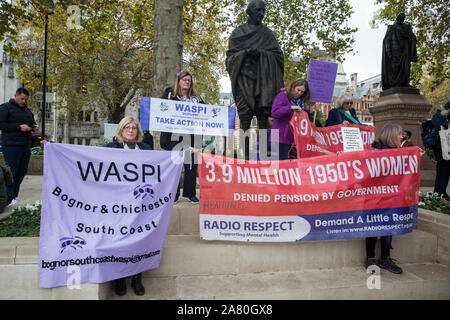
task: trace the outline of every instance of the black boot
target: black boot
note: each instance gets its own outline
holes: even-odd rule
[[[132,278],[131,285],[136,295],[141,296],[145,294],[145,289],[143,285],[142,284],[141,274],[140,273],[138,274],[133,276]]]
[[[115,280],[115,293],[119,296],[123,296],[125,295],[127,290],[126,285],[126,278],[123,278]]]

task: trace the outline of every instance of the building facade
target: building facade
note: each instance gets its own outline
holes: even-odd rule
[[[351,74],[350,77],[350,81],[347,80],[347,76],[344,70],[342,63],[338,62],[338,67],[332,101],[332,104],[316,103],[324,115],[324,119],[326,120],[331,109],[337,107],[336,102],[339,97],[346,93],[352,95],[354,99],[354,106],[358,119],[365,124],[373,124],[373,117],[369,110],[375,103],[379,97],[381,90],[381,74],[372,77],[358,82],[357,73]],[[336,61],[324,55],[324,52],[319,52],[319,59],[324,61],[335,62]]]

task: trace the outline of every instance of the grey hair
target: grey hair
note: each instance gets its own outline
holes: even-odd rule
[[[350,94],[346,93],[344,94],[338,98],[337,102],[337,106],[340,107],[342,107],[343,104],[349,102],[353,102],[354,98]]]

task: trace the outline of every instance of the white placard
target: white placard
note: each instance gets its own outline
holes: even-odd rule
[[[361,151],[364,150],[363,142],[359,128],[351,127],[342,127],[341,130],[342,130],[343,146],[343,152],[357,151]]]
[[[233,132],[229,128],[229,107],[217,106],[204,104],[154,98],[150,98],[149,128],[154,131],[179,133],[180,134],[199,134],[215,136],[228,136]]]

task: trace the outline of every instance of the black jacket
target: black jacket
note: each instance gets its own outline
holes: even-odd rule
[[[343,115],[338,109],[339,108],[333,108],[335,109],[331,109],[328,115],[325,126],[327,127],[329,126],[338,125],[342,123],[344,121],[348,121],[352,124],[352,121]],[[356,115],[356,112],[354,108],[352,108],[349,110],[352,117],[354,118],[359,122],[360,122]]]
[[[0,106],[0,130],[2,130],[2,145],[7,146],[31,146],[32,136],[31,131],[27,132],[20,131],[20,125],[25,124],[32,128],[36,125],[33,114],[27,106],[23,107],[18,106],[14,99],[11,99],[10,101]]]
[[[123,150],[124,146],[123,143],[118,143],[114,137],[112,142],[107,144],[106,147],[113,148],[122,148]],[[151,146],[145,143],[137,143],[139,149],[144,150],[153,150],[153,148],[151,148]]]
[[[142,142],[147,144],[149,145],[151,149],[149,150],[154,150],[154,140],[152,134],[149,132],[144,132],[144,134]]]
[[[435,130],[437,131],[441,130],[441,125],[444,129],[448,129],[449,128],[450,118],[450,112],[445,118],[442,114],[442,110],[438,110],[433,116],[431,120],[432,123]]]
[[[442,115],[441,110],[438,110],[433,116],[431,120],[431,121],[433,125],[433,129],[437,132],[441,130],[441,126],[444,129],[448,129],[450,126],[450,114],[448,114],[446,118]],[[450,161],[450,160],[443,160],[442,153],[442,149],[439,137],[439,133],[438,135],[438,140],[436,144],[434,145],[433,150],[434,155],[436,160],[441,161]]]

